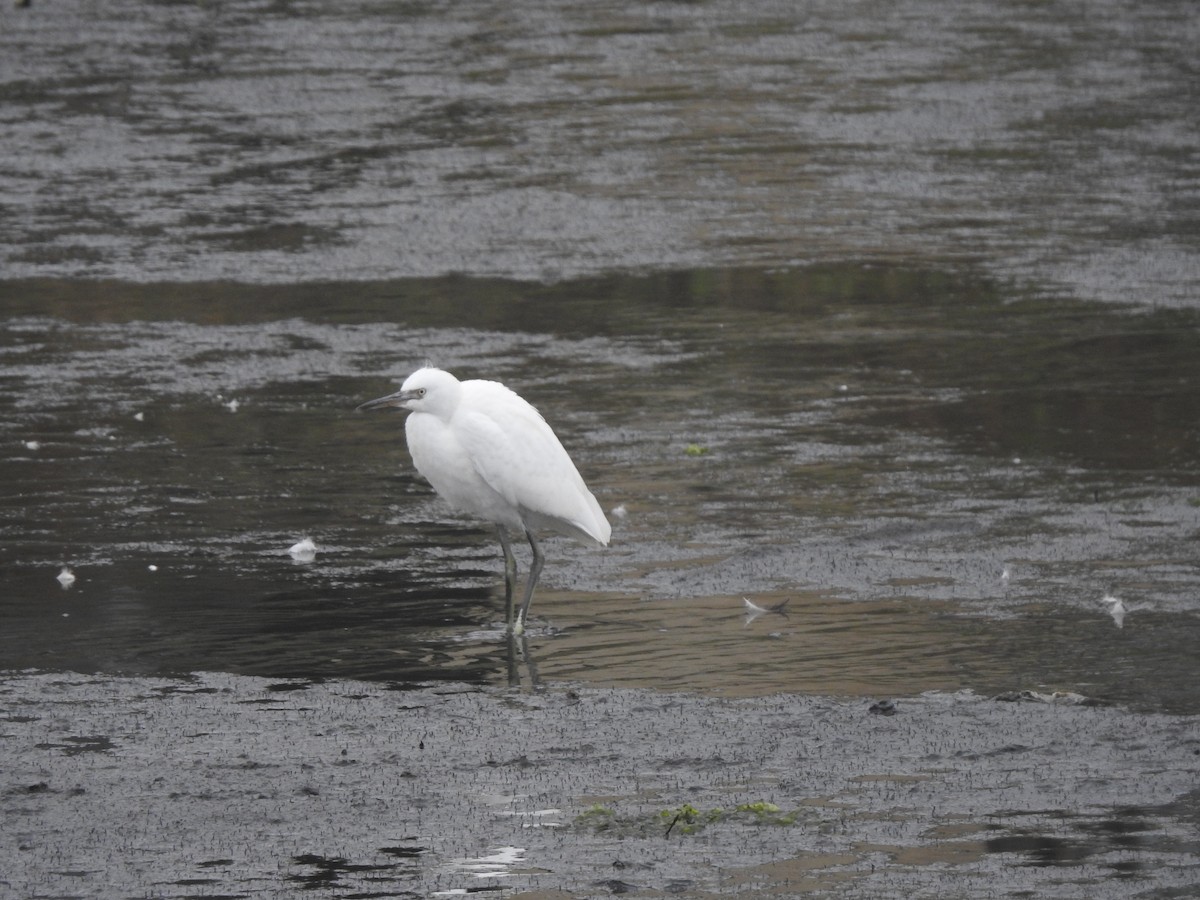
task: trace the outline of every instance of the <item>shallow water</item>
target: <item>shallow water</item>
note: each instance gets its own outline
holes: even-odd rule
[[[901,696],[924,690],[1067,690],[1152,709],[1195,710],[1200,474],[1198,317],[1182,310],[1122,315],[1080,304],[1013,297],[985,280],[903,268],[850,266],[788,271],[697,271],[541,285],[456,278],[338,285],[336,303],[321,289],[9,282],[1,285],[4,428],[2,542],[6,624],[0,642],[5,666],[158,674],[206,669],[264,675],[506,683],[511,661],[500,632],[502,567],[493,533],[449,513],[410,468],[399,414],[355,413],[357,403],[385,392],[426,356],[463,375],[497,376],[530,397],[551,420],[607,511],[622,507],[607,551],[553,538],[527,651],[538,677],[751,694],[780,691]],[[294,562],[286,550],[305,535],[320,547],[313,563]],[[1111,590],[1131,607],[1120,629],[1099,601]],[[780,609],[748,620],[744,599]],[[67,591],[54,578],[64,562],[78,577]]]
[[[1,665],[151,674],[213,669],[253,674],[506,683],[510,673],[725,692],[905,693],[930,688],[1067,689],[1152,709],[1196,709],[1198,395],[1196,21],[1190,3],[996,4],[524,4],[90,3],[39,3],[0,11],[0,443]],[[526,660],[517,660],[497,631],[499,552],[487,530],[451,517],[410,469],[398,418],[352,412],[428,358],[465,376],[501,377],[544,409],[607,509],[623,508],[607,552],[553,542]],[[313,563],[293,562],[286,548],[308,535],[321,547]],[[1099,601],[1111,590],[1130,607],[1120,629]],[[743,600],[783,608],[748,622]],[[65,563],[78,578],[66,591],[53,578]]]

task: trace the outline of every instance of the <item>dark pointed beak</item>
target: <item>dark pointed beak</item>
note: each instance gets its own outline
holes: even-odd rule
[[[392,407],[404,408],[408,400],[413,399],[413,393],[401,390],[389,395],[385,396],[364,403],[355,408],[359,411]]]

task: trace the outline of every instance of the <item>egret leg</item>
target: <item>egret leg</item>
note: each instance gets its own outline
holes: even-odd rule
[[[518,570],[517,564],[505,527],[500,525],[498,532],[505,560],[505,599],[506,623],[509,631],[513,631],[514,617],[514,600]]]
[[[507,654],[507,662],[508,684],[510,688],[520,686],[520,673],[516,643],[517,639],[516,635],[511,630],[506,634]]]
[[[533,556],[529,571],[522,605],[517,621],[515,633],[520,634],[524,633],[524,628],[535,587],[540,575],[544,562],[544,556],[534,534],[530,531],[526,531],[526,535],[532,550]]]

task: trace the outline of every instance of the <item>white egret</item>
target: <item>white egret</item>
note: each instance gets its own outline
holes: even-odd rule
[[[409,411],[405,429],[408,447],[417,470],[451,507],[497,525],[505,561],[506,623],[514,634],[523,633],[534,590],[545,561],[534,530],[547,529],[607,546],[612,527],[554,432],[535,408],[506,386],[491,380],[461,380],[441,369],[425,367],[409,375],[398,392],[362,404],[358,409],[399,408]],[[525,534],[533,554],[521,607],[514,621],[514,602],[517,572],[508,530]]]

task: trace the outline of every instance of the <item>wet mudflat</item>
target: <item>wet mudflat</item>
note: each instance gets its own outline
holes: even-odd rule
[[[872,715],[866,703],[793,695],[732,701],[671,692],[554,687],[538,693],[508,693],[450,685],[400,692],[353,680],[318,684],[207,674],[180,680],[17,675],[0,685],[6,755],[2,884],[15,896],[298,897],[423,897],[471,894],[542,897],[669,896],[1182,896],[1197,883],[1195,764],[1200,743],[1193,719],[1080,706],[991,701],[972,694],[936,694],[899,701],[894,715]]]
[[[569,896],[649,895],[1173,897],[1199,881],[1195,773],[1200,727],[1200,407],[1194,13],[1188,3],[1000,4],[557,4],[45,3],[0,11],[0,682],[0,891],[23,897],[430,896],[442,891]],[[527,642],[503,637],[498,546],[489,530],[451,516],[410,469],[399,417],[353,413],[427,359],[465,376],[501,378],[544,410],[615,524],[608,551],[552,540]],[[311,561],[287,554],[302,537],[317,544]]]
[[[403,3],[228,0],[209,4],[34,2],[29,9],[5,9],[0,34],[0,240],[7,277],[69,276],[144,281],[360,279],[459,272],[554,280],[598,273],[871,259],[931,259],[972,263],[1051,292],[1160,305],[1193,303],[1197,263],[1196,17],[1190,1],[1023,4],[1018,11],[990,2],[855,4],[826,0],[796,4],[570,2],[437,2]]]

